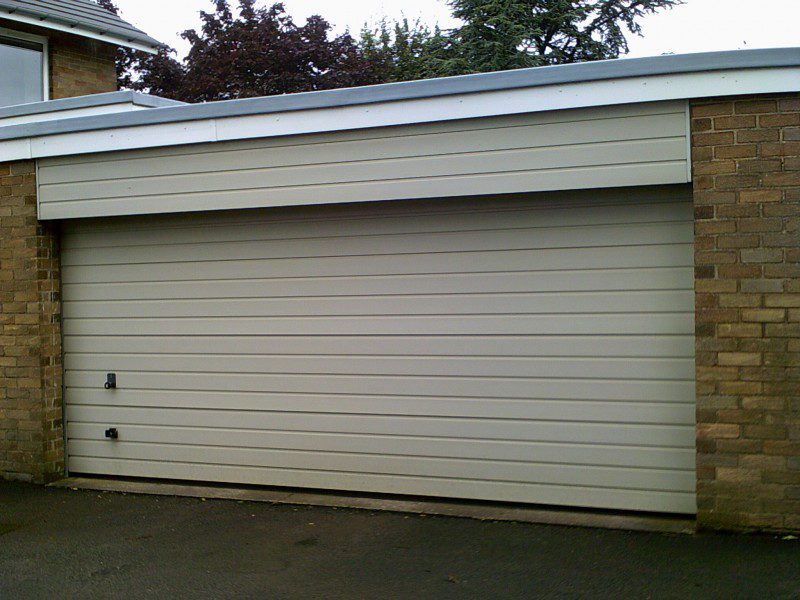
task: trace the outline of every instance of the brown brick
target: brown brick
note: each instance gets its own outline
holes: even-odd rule
[[[721,103],[693,105],[691,108],[691,114],[693,118],[710,117],[721,115],[729,115],[733,114],[733,102],[719,102]]]
[[[800,172],[793,171],[789,172],[769,173],[763,174],[763,184],[767,186],[778,186],[782,187],[787,186],[800,186]],[[725,176],[728,177],[735,177],[733,176]]]
[[[717,207],[716,212],[718,218],[723,219],[738,219],[742,217],[756,217],[760,216],[761,208],[759,205],[751,204],[735,204],[733,205],[725,205]],[[735,196],[737,195],[735,191],[729,193]]]
[[[762,361],[761,354],[755,353],[731,352],[720,352],[718,355],[718,364],[722,366],[748,366],[761,365]]]
[[[737,231],[742,232],[760,232],[781,231],[783,227],[783,221],[779,218],[760,218],[741,218],[737,223]]]
[[[734,112],[737,114],[751,114],[772,113],[777,112],[777,100],[771,99],[759,98],[757,99],[736,101],[734,105]]]
[[[748,294],[739,293],[735,294],[723,294],[719,295],[715,294],[708,294],[711,300],[715,300],[717,305],[721,308],[735,307],[744,308],[755,308],[761,306],[761,295],[757,294]]]
[[[785,427],[777,425],[745,425],[743,431],[743,437],[748,438],[755,438],[765,440],[783,440],[787,438],[787,431]]]
[[[697,427],[697,433],[698,437],[711,438],[738,438],[740,434],[740,429],[739,425],[733,424],[723,424],[716,423],[712,424],[699,424]]]
[[[711,133],[701,133],[692,135],[692,144],[699,147],[703,146],[728,145],[733,144],[735,140],[733,132],[715,132]]]
[[[697,292],[704,293],[718,292],[719,293],[732,293],[737,291],[737,285],[735,281],[725,280],[697,280],[695,283],[695,288]]]
[[[783,143],[779,143],[777,139],[773,142],[761,144],[760,153],[763,157],[773,156],[797,156],[800,152],[800,138],[796,141],[788,141],[789,137],[784,137],[786,141]],[[783,136],[786,136],[785,131]]]
[[[736,172],[745,173],[764,173],[777,172],[781,170],[783,165],[781,159],[777,158],[770,159],[761,158],[757,159],[740,160],[736,164]]]
[[[739,201],[749,203],[780,202],[783,198],[783,192],[780,190],[742,190],[739,194]]]
[[[691,127],[692,131],[699,132],[710,131],[713,127],[713,123],[712,119],[708,118],[698,118],[692,120]]]
[[[693,172],[698,175],[710,175],[736,173],[737,169],[737,164],[731,160],[726,161],[717,161],[705,163],[698,163],[694,165]],[[778,165],[780,168],[780,161]]]
[[[800,97],[795,97],[793,98],[780,98],[778,101],[778,112],[800,112]]]
[[[751,128],[755,127],[757,123],[757,116],[721,116],[713,119],[713,128],[717,130]],[[694,123],[693,125],[693,132],[694,130]]]
[[[748,188],[757,187],[759,184],[759,175],[746,174],[738,174],[724,175],[720,175],[716,176],[714,181],[717,189],[726,190],[739,190],[743,188]]]
[[[739,234],[737,235],[720,235],[717,239],[717,247],[721,249],[754,248],[760,245],[761,237],[757,234]],[[731,224],[735,227],[735,223]]]
[[[735,144],[737,145],[723,146],[713,146],[713,154],[714,158],[719,159],[753,158],[758,155],[758,146],[755,144]],[[693,149],[693,155],[698,149]]]
[[[764,298],[766,308],[767,307],[785,307],[787,308],[800,307],[800,294],[794,294],[785,293],[781,294],[767,294]]]
[[[695,207],[702,207],[708,205],[715,205],[734,204],[737,200],[737,195],[735,191],[720,191],[712,189],[707,191],[700,191],[699,189],[694,193]],[[713,186],[713,180],[709,178],[709,184]]]
[[[762,325],[754,323],[722,323],[717,326],[718,335],[722,337],[735,337],[739,338],[752,337],[760,337],[762,334]]]
[[[761,265],[724,264],[716,267],[716,272],[719,278],[724,279],[747,279],[760,278],[763,274]]]
[[[782,249],[778,248],[749,248],[740,250],[740,258],[743,263],[779,263],[783,261],[784,257]]]
[[[785,127],[795,125],[800,125],[800,113],[794,112],[796,113],[770,114],[764,114],[758,117],[758,123],[760,127],[770,128],[779,127]]]

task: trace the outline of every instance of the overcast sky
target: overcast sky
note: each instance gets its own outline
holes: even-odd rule
[[[683,6],[647,17],[642,21],[644,38],[630,37],[631,56],[648,56],[666,53],[682,53],[747,48],[800,46],[800,0],[687,0]],[[420,18],[429,25],[440,24],[444,29],[454,24],[445,0],[283,0],[288,12],[301,24],[308,15],[317,13],[329,20],[338,31],[350,30],[356,34],[365,22],[375,22],[385,15],[390,18]],[[176,48],[182,57],[188,47],[177,33],[189,28],[199,27],[199,10],[212,10],[212,0],[116,0],[123,17],[156,38]]]

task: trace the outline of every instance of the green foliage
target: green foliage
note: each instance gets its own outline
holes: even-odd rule
[[[471,72],[476,72],[617,58],[628,51],[626,32],[641,35],[640,17],[680,4],[683,0],[449,0],[454,15],[465,23],[453,33],[458,52],[463,56]]]
[[[164,46],[156,56],[122,49],[118,52],[118,75],[121,86],[191,102],[209,101],[325,89],[614,58],[628,52],[627,34],[641,35],[641,17],[680,4],[684,0],[448,0],[454,14],[463,24],[452,30],[432,29],[419,21],[380,22],[374,26],[364,26],[357,42],[348,33],[333,36],[331,26],[321,16],[310,16],[304,26],[296,25],[281,3],[259,8],[254,0],[238,0],[237,12],[232,11],[228,0],[212,0],[214,11],[201,13],[202,29],[185,31],[182,35],[192,46],[183,63],[174,60],[174,50]],[[97,0],[101,5],[116,13],[112,0]]]
[[[616,58],[628,51],[626,33],[641,35],[640,18],[648,14],[680,4],[684,0],[449,0],[453,15],[462,21],[462,26],[449,31],[431,30],[418,22],[410,27],[406,21],[394,24],[393,31],[384,20],[377,29],[362,32],[361,45],[366,51],[378,46],[377,57],[381,65],[381,73],[386,81],[392,81],[492,71]]]
[[[432,30],[419,21],[411,23],[406,19],[390,24],[384,18],[374,29],[366,26],[362,29],[359,44],[364,57],[370,64],[382,82],[406,81],[458,74],[459,68],[452,63],[456,57],[453,51],[453,40],[437,26]]]

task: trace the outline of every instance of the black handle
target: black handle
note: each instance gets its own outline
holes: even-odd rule
[[[115,440],[119,438],[118,431],[116,428],[110,428],[105,431],[105,436],[106,438]]]
[[[117,385],[116,373],[107,373],[107,379],[104,385],[105,389],[116,389]]]

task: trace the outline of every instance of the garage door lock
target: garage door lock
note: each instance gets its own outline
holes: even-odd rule
[[[116,428],[110,428],[105,431],[105,437],[109,439],[115,440],[119,438],[118,431]]]
[[[107,373],[107,377],[106,381],[104,385],[105,389],[116,389],[117,385],[116,373]]]

